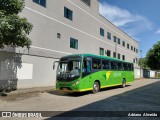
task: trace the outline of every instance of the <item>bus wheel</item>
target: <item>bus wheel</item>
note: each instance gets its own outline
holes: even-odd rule
[[[127,80],[123,79],[122,84],[122,88],[125,88],[126,86],[126,81]]]
[[[99,83],[98,82],[94,82],[93,87],[93,93],[95,93],[99,92]]]

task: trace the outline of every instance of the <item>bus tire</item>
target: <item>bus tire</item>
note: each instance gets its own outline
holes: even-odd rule
[[[93,85],[93,91],[92,91],[94,94],[98,92],[99,92],[100,88],[100,86],[98,82],[96,80]]]
[[[125,88],[126,86],[126,80],[124,78],[122,81],[122,88]]]

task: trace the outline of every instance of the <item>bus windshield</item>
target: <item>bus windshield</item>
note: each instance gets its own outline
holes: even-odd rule
[[[57,77],[60,79],[66,79],[78,77],[80,76],[80,72],[81,60],[79,59],[69,59],[66,61],[62,61],[64,60],[60,61],[57,71]]]

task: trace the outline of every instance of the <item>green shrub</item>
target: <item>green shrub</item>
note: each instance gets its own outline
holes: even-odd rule
[[[160,73],[159,74],[158,72],[157,77],[160,78]]]

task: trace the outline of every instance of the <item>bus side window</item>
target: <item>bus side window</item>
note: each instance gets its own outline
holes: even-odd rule
[[[133,64],[129,63],[131,64],[128,64],[128,66],[129,70],[133,70]]]
[[[115,70],[119,69],[118,68],[118,64],[119,63],[115,62]]]
[[[108,69],[106,70],[111,69],[110,66],[110,62],[107,60],[102,60],[102,69]]]
[[[129,64],[127,64],[127,70],[130,70]]]
[[[95,69],[101,69],[101,59],[94,59],[93,57],[92,62],[92,68]]]
[[[111,71],[111,61],[108,61],[108,66]]]
[[[124,69],[125,71],[126,69],[126,63],[123,63]]]
[[[128,64],[128,70],[132,69],[131,68],[130,64]]]
[[[122,70],[124,70],[124,63],[122,61]]]
[[[113,70],[117,70],[118,68],[117,62],[115,61],[111,61],[111,69]]]
[[[85,58],[83,61],[82,70],[82,72],[86,72],[87,68],[87,63]]]
[[[133,65],[134,64],[131,64],[132,70],[134,70]]]
[[[112,71],[114,69],[114,65],[112,60],[111,62],[111,67]]]
[[[87,72],[91,72],[91,61],[87,60]]]
[[[123,70],[124,68],[123,67],[123,63],[122,62],[118,62],[118,70]]]
[[[105,60],[102,60],[102,69],[106,69],[106,64]]]
[[[91,71],[91,60],[84,58],[82,68],[82,72],[85,73],[90,73]]]
[[[124,70],[128,70],[128,64],[126,63],[124,63]]]

